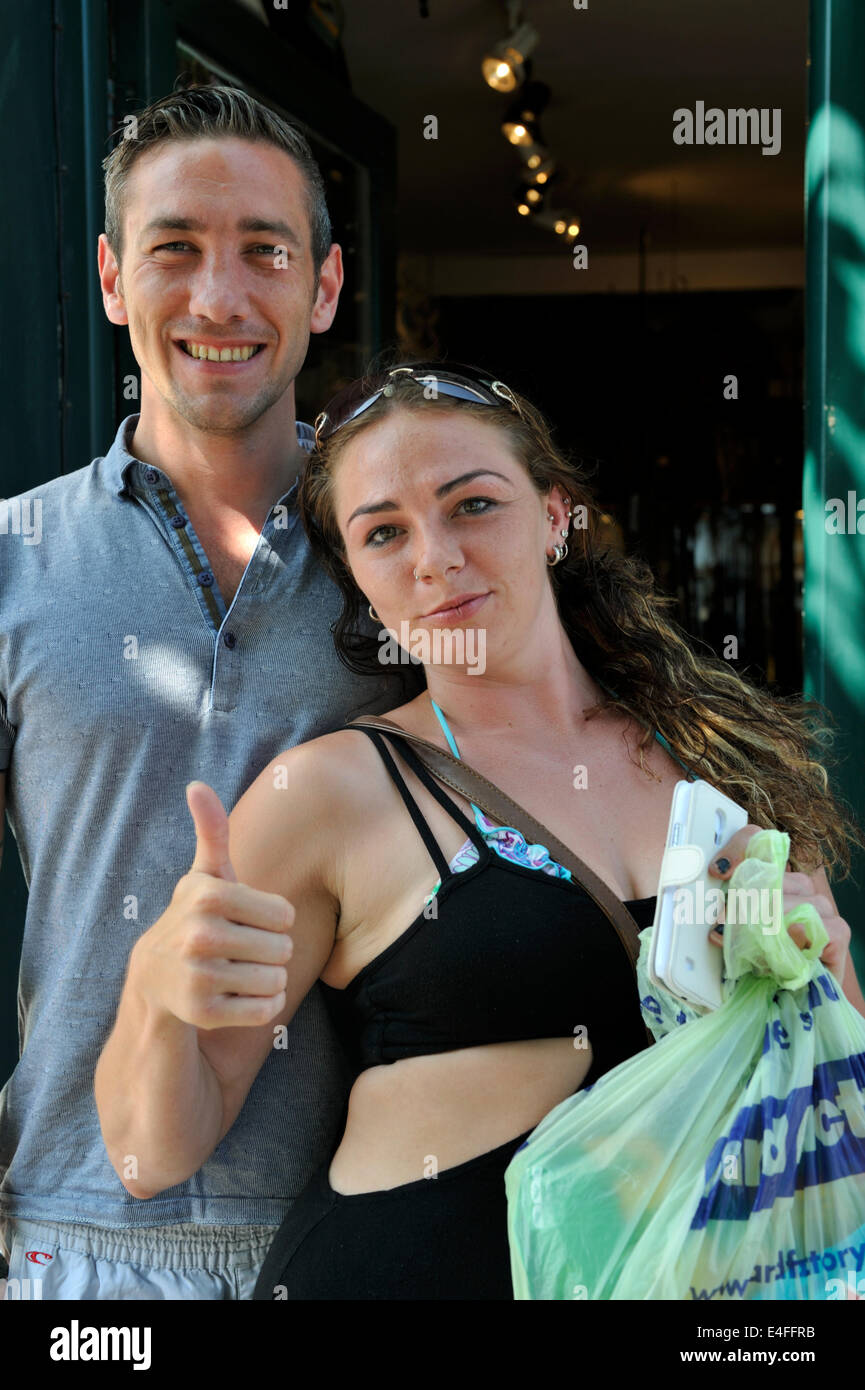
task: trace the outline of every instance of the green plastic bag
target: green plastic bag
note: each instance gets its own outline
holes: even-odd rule
[[[865,1023],[819,958],[829,937],[811,904],[783,916],[765,908],[781,885],[789,853],[788,835],[764,829],[749,840],[745,858],[728,881],[730,889],[758,890],[746,898],[737,892],[738,924],[724,929],[726,997],[720,1010],[699,1015],[647,981],[645,967],[652,928],[642,931],[638,978],[644,1017],[659,1041],[554,1108],[515,1154],[505,1173],[513,1284],[516,1299],[816,1300],[865,1296]],[[801,950],[786,931],[794,921],[804,925],[810,944]]]

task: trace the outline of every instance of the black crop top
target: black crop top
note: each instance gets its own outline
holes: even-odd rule
[[[584,1024],[594,1059],[583,1085],[591,1085],[600,1075],[648,1045],[631,963],[613,927],[582,887],[568,880],[510,862],[491,850],[478,829],[437,784],[406,741],[394,735],[399,751],[424,785],[465,830],[478,849],[479,859],[466,870],[452,872],[378,730],[360,729],[374,740],[441,877],[436,917],[420,914],[398,937],[362,969],[343,990],[320,983],[327,1005],[349,1058],[357,1071],[407,1058],[498,1042],[570,1036]],[[652,925],[655,897],[626,903],[640,928]]]

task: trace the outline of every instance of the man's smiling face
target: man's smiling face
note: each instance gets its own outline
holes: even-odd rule
[[[132,348],[143,374],[164,402],[195,428],[218,434],[233,434],[248,428],[282,397],[302,368],[311,332],[325,331],[334,316],[338,291],[339,247],[332,247],[316,286],[306,188],[300,168],[288,154],[268,143],[240,138],[200,138],[167,141],[141,155],[130,170],[125,191],[122,261],[114,292],[106,294],[106,309],[113,323],[128,323]],[[101,252],[110,276],[112,254],[106,243]]]

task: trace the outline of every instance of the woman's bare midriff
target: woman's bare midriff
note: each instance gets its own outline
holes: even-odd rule
[[[591,1047],[576,1047],[574,1037],[499,1043],[414,1058],[368,1069],[358,1077],[352,1089],[345,1133],[330,1165],[329,1182],[338,1193],[349,1194],[390,1188],[428,1177],[480,1155],[535,1127],[550,1110],[579,1088],[592,1062]]]
[[[495,1043],[405,1059],[367,1069],[357,1077],[351,1091],[345,1132],[330,1165],[329,1180],[334,1190],[345,1195],[389,1189],[437,1174],[494,1149],[536,1126],[556,1106],[579,1089],[592,1063],[591,1036],[583,1047],[572,1036]],[[359,749],[367,798],[365,816],[359,822],[340,933],[321,979],[340,989],[396,939],[416,916],[436,877],[432,862],[374,747]],[[591,817],[580,817],[570,777],[557,802],[553,778],[560,768],[567,774],[574,759],[546,762],[536,753],[534,768],[550,809],[534,813],[555,831],[570,811],[575,825],[568,838],[622,899],[637,899],[654,894],[677,768],[657,744],[646,752],[646,763],[661,779],[653,782],[612,743],[608,794],[597,762]],[[464,841],[465,834],[398,757],[400,769],[448,863]],[[371,779],[383,776],[376,786],[384,808],[369,817]],[[602,800],[615,805],[616,833],[604,827]],[[391,716],[405,728],[415,727],[404,708]],[[616,860],[616,844],[629,846],[629,861]],[[473,820],[468,802],[449,789],[449,794]],[[503,773],[496,779],[507,790]],[[473,764],[482,766],[483,751]]]

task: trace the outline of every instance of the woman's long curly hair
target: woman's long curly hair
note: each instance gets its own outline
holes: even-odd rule
[[[777,695],[739,674],[724,658],[695,651],[695,641],[667,614],[677,601],[658,592],[649,566],[638,557],[618,554],[599,542],[600,512],[584,467],[555,448],[546,419],[522,396],[512,393],[519,411],[429,395],[410,378],[398,377],[391,391],[335,432],[311,455],[298,487],[298,510],[316,556],[342,591],[343,608],[333,630],[337,655],[352,672],[381,677],[380,640],[363,629],[367,602],[351,575],[333,509],[333,479],[339,458],[350,440],[395,410],[466,412],[499,429],[541,496],[557,483],[571,501],[576,523],[568,534],[568,556],[549,571],[560,619],[580,663],[609,693],[586,713],[590,718],[609,706],[623,710],[645,728],[638,745],[641,768],[651,777],[642,753],[657,729],[686,767],[745,807],[750,823],[786,831],[791,839],[790,868],[813,873],[821,864],[842,879],[850,873],[850,844],[865,845],[850,809],[830,792],[825,764],[833,738],[831,713],[816,701]],[[381,382],[381,370],[365,379],[373,392]],[[391,664],[386,674],[398,680],[407,670]]]

